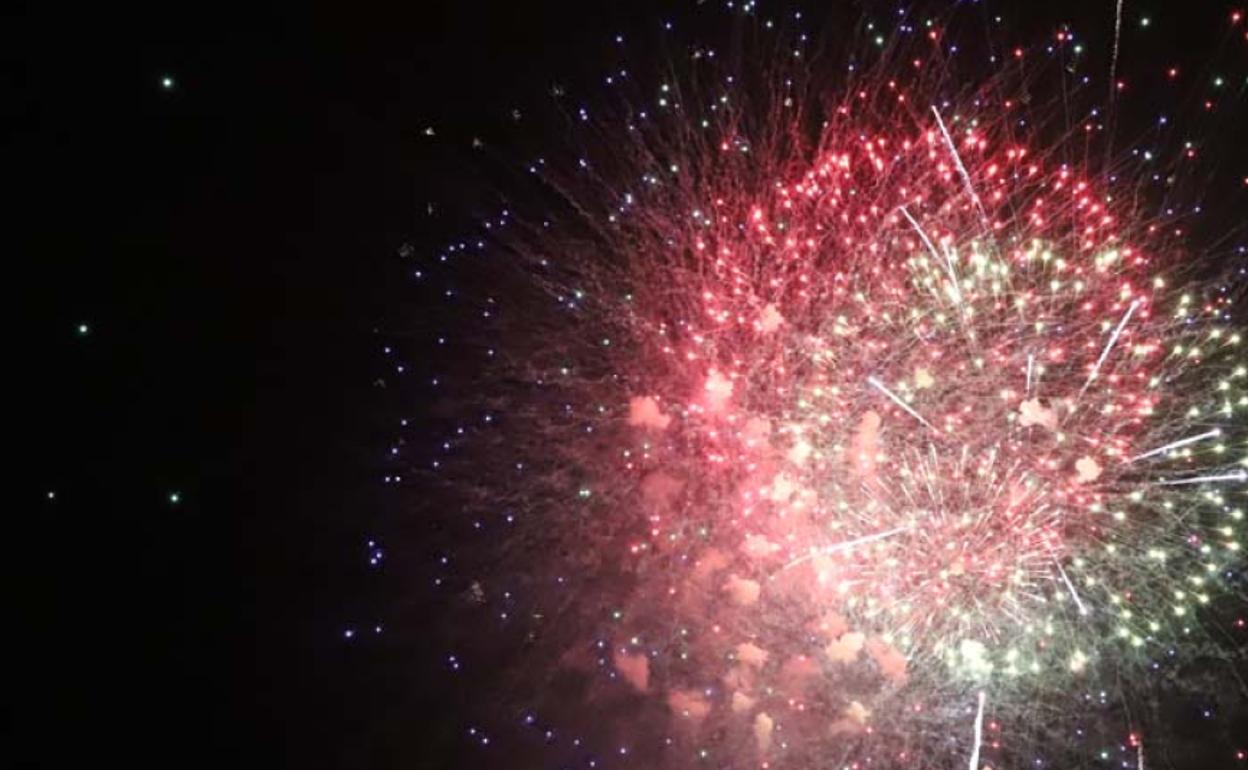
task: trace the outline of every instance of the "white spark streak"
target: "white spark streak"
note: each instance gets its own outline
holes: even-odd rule
[[[940,130],[946,142],[965,185],[982,219],[988,218],[980,200],[972,185],[971,179],[958,153],[954,142],[945,125],[937,107],[933,105],[931,109],[936,118]]]
[[[979,770],[979,758],[982,741],[982,731],[983,717],[986,698],[984,691],[978,692],[978,708],[974,726],[974,746],[968,766],[969,770]]]
[[[1123,0],[1117,0],[1116,5],[1114,36],[1110,75],[1110,102],[1114,100],[1116,88],[1116,72],[1119,55],[1120,42],[1123,11]]]
[[[1097,362],[1080,392],[1080,396],[1089,387],[1099,374],[1101,367],[1107,358],[1112,349],[1115,345],[1123,329],[1140,303],[1138,298],[1131,303],[1120,322],[1115,328],[1110,338],[1102,352]]]
[[[1086,615],[1087,611],[1086,607],[1082,602],[1072,582],[1056,557],[1054,557],[1053,561],[1060,575],[1079,609],[1080,615]]]
[[[1164,479],[1157,482],[1160,485],[1180,485],[1224,481],[1244,481],[1248,480],[1248,471],[1237,471],[1224,474],[1209,475],[1203,476],[1169,480]]]
[[[939,433],[939,431],[935,426],[920,415],[912,408],[880,382],[877,378],[871,375],[868,379],[868,383],[879,390],[900,407],[928,428]]]
[[[1164,453],[1170,450],[1180,448],[1209,438],[1216,437],[1221,435],[1221,430],[1216,428],[1201,434],[1185,438],[1157,448],[1131,458],[1131,462],[1134,462]]]
[[[900,210],[918,234],[931,254],[939,261],[943,261],[945,265],[951,284],[956,302],[962,305],[962,297],[955,269],[948,253],[942,250],[942,253],[938,254],[937,250],[928,236],[919,224],[904,206],[900,206]]]
[[[884,539],[909,530],[911,526],[900,526],[883,532],[868,535],[851,540],[812,550],[811,552],[790,562],[782,567],[778,572],[782,572],[811,559],[817,555],[824,555],[849,550],[857,546]]]
[[[1026,391],[1029,395],[1031,391],[1032,380],[1034,365],[1034,354],[1028,354],[1028,361],[1026,379]]]

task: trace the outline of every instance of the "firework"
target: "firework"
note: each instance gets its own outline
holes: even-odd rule
[[[466,390],[497,424],[481,431],[465,465],[437,468],[437,479],[458,490],[466,510],[507,511],[507,527],[479,563],[529,598],[523,654],[500,691],[571,720],[578,709],[551,681],[572,676],[584,701],[615,716],[599,732],[660,764],[801,767],[818,762],[980,767],[981,751],[1022,752],[991,737],[1002,726],[1062,721],[1064,699],[1145,667],[1161,650],[1203,639],[1201,614],[1228,592],[1224,574],[1241,563],[1246,371],[1230,293],[1188,245],[1184,232],[1153,212],[1122,152],[1098,163],[1086,120],[1038,103],[1043,74],[1012,72],[965,87],[940,44],[941,25],[926,25],[925,46],[891,44],[871,62],[817,78],[797,42],[757,47],[771,64],[751,78],[700,47],[669,78],[639,85],[627,70],[610,75],[633,89],[600,119],[578,110],[568,150],[528,165],[539,192],[493,219],[479,241],[500,292],[480,304],[494,337],[481,343],[489,362]],[[474,580],[467,594],[484,603],[494,577]]]

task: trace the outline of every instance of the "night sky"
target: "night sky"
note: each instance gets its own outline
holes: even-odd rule
[[[430,250],[472,218],[480,182],[467,158],[471,136],[489,136],[513,109],[536,110],[551,83],[592,81],[599,53],[616,30],[650,25],[670,2],[417,3],[213,4],[33,5],[3,25],[4,169],[16,198],[6,221],[19,242],[8,249],[10,292],[30,315],[16,327],[20,356],[8,368],[21,393],[9,406],[30,439],[16,441],[9,584],[19,612],[6,625],[20,652],[10,654],[10,766],[63,768],[91,758],[132,767],[510,767],[504,759],[476,766],[457,708],[488,691],[489,680],[445,678],[441,655],[412,618],[435,606],[395,578],[421,569],[398,566],[385,578],[369,565],[369,538],[387,534],[387,560],[417,559],[422,535],[382,484],[398,383],[383,376],[378,341],[420,314],[397,252],[404,245]],[[1047,31],[1057,19],[1104,31],[1112,22],[1112,4],[1100,0],[1019,11],[1022,23]],[[1207,36],[1199,21],[1170,13],[1173,24],[1155,33],[1169,50],[1196,58]],[[1200,745],[1200,719],[1179,714],[1175,722]],[[1200,767],[1233,767],[1221,753]],[[344,642],[344,628],[370,638]]]

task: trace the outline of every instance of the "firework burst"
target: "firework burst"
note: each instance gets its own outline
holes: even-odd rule
[[[1008,763],[1013,749],[983,735],[1007,725],[1062,719],[1063,697],[1143,668],[1161,648],[1203,637],[1200,615],[1229,588],[1222,576],[1241,562],[1246,371],[1230,293],[1187,244],[1183,229],[1152,213],[1123,152],[1100,164],[1085,119],[1070,120],[1077,95],[1041,107],[1045,72],[1016,70],[966,89],[940,43],[944,26],[927,24],[923,46],[898,44],[830,79],[815,76],[798,37],[748,50],[774,64],[746,76],[704,47],[654,87],[619,69],[610,75],[634,91],[596,120],[578,109],[567,151],[530,164],[541,191],[492,220],[480,239],[498,293],[479,304],[494,336],[481,344],[491,362],[466,391],[492,419],[464,465],[436,469],[470,510],[507,511],[507,529],[479,564],[531,598],[522,659],[501,691],[574,720],[558,677],[577,678],[579,697],[617,714],[605,735],[650,737],[649,762],[681,766],[712,757],[723,766],[805,767],[819,760],[976,767],[985,741]],[[494,578],[481,577],[468,588],[469,601],[484,602]],[[481,457],[506,469],[483,481]]]

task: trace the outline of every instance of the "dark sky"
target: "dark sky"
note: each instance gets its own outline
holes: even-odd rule
[[[29,6],[4,25],[5,176],[18,179],[17,250],[9,252],[13,290],[34,312],[21,347],[32,355],[21,385],[34,419],[30,472],[19,481],[18,536],[11,539],[21,647],[14,729],[19,767],[62,766],[72,756],[125,757],[132,766],[276,763],[280,766],[354,766],[375,698],[374,679],[341,651],[339,632],[370,587],[361,570],[365,534],[381,512],[374,495],[386,439],[372,386],[378,367],[373,329],[399,295],[389,288],[402,274],[393,255],[403,241],[427,232],[425,204],[453,185],[445,162],[421,133],[497,112],[515,90],[541,91],[554,39],[566,37],[564,65],[595,41],[593,13],[563,23],[556,7],[477,3],[261,4],[135,3],[89,9],[49,4]]]
[[[17,329],[24,362],[9,365],[23,395],[10,406],[34,438],[9,445],[23,458],[8,511],[18,530],[8,541],[19,621],[6,625],[19,642],[13,714],[17,767],[63,767],[70,757],[123,758],[129,767],[270,766],[442,766],[442,756],[413,748],[454,741],[420,732],[438,710],[439,692],[413,695],[337,642],[343,622],[368,608],[372,586],[361,564],[365,538],[388,514],[376,486],[388,435],[373,383],[378,367],[374,329],[403,298],[394,252],[406,240],[430,243],[448,226],[425,212],[470,185],[423,129],[460,137],[517,103],[529,103],[564,73],[582,73],[615,25],[659,17],[633,3],[409,2],[388,3],[250,4],[34,4],[2,24],[4,172],[19,199],[8,215],[19,243],[7,251],[9,292],[33,312]],[[1111,5],[1105,2],[1092,23],[1104,28]],[[1202,44],[1176,31],[1177,48]],[[1063,3],[1077,21],[1087,4]]]

